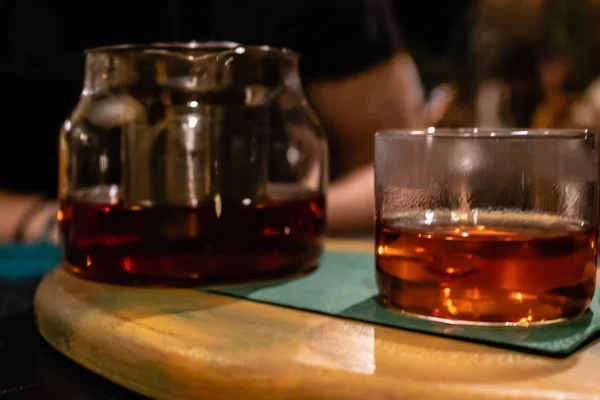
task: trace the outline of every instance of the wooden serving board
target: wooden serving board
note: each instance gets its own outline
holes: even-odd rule
[[[336,318],[186,289],[129,288],[81,280],[59,269],[52,272],[41,283],[35,298],[36,320],[39,331],[52,346],[85,367],[121,385],[152,398],[163,399],[344,399],[600,399],[600,344],[595,344],[567,359],[552,359]],[[372,251],[372,243],[328,242],[328,248]]]

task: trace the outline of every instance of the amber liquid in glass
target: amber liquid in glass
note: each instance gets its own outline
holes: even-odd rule
[[[248,281],[282,277],[308,272],[316,268],[322,249],[321,235],[324,229],[324,198],[318,195],[297,200],[271,200],[246,205],[217,207],[213,204],[191,208],[183,207],[127,207],[121,204],[113,205],[63,200],[59,212],[66,265],[71,272],[91,279],[130,284],[205,284]]]
[[[516,213],[509,218],[480,212],[476,223],[424,222],[405,217],[378,221],[376,262],[380,300],[385,304],[416,315],[480,324],[487,323],[528,325],[538,323],[546,323],[577,316],[587,309],[595,291],[597,230],[587,227],[583,224],[540,214]]]

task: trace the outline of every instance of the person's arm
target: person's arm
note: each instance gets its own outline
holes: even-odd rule
[[[433,124],[441,117],[453,94],[450,88],[441,87],[437,94],[428,104],[424,104],[420,79],[412,59],[406,53],[400,53],[390,59],[364,72],[340,81],[316,83],[308,87],[308,97],[332,135],[339,135],[340,161],[343,173],[342,178],[330,184],[328,195],[328,225],[331,233],[353,233],[372,229],[374,220],[374,176],[373,165],[375,132],[383,129],[416,128],[422,129]]]
[[[56,226],[56,221],[57,205],[55,201],[44,200],[37,196],[16,194],[0,191],[0,243],[5,243],[15,241],[15,235],[21,230],[23,242],[49,241],[54,243],[58,241],[58,236]]]
[[[423,92],[418,74],[410,56],[402,52],[363,72],[338,81],[327,81],[310,84],[307,88],[308,100],[315,109],[331,135],[336,136],[341,155],[339,168],[345,173],[373,161],[374,143],[374,135],[376,131],[384,129],[413,128],[424,128],[423,111]]]

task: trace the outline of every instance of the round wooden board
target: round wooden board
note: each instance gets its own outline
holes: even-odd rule
[[[127,388],[156,399],[348,399],[600,399],[600,345],[596,344],[566,359],[552,359],[335,318],[186,289],[129,288],[81,280],[59,269],[50,273],[39,286],[35,299],[36,321],[39,331],[52,346],[85,367]],[[371,245],[330,241],[329,248],[373,251]]]

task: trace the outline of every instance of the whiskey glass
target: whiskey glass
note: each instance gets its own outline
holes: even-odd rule
[[[595,292],[598,224],[598,135],[585,130],[429,129],[420,131],[392,130],[377,133],[375,140],[376,248],[376,269],[380,302],[411,316],[454,323],[484,325],[532,325],[556,322],[575,317],[586,311]]]

